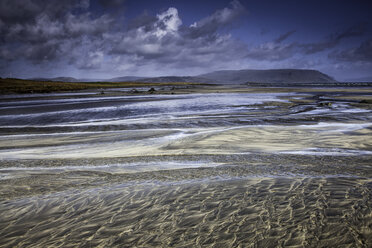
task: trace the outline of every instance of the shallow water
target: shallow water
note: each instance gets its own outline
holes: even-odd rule
[[[360,104],[355,98],[371,97],[369,89],[357,93],[324,91],[320,92],[256,93],[249,92],[161,95],[94,94],[89,92],[82,94],[54,94],[0,97],[0,246],[71,247],[81,246],[122,247],[210,247],[271,247],[275,246],[308,247],[372,247],[372,110],[370,104]]]

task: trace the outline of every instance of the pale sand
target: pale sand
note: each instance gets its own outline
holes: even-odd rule
[[[5,247],[19,246],[45,247],[49,246],[64,247],[247,247],[272,247],[276,246],[299,247],[370,247],[372,243],[372,210],[371,179],[337,177],[339,178],[271,178],[261,177],[257,178],[234,179],[169,183],[146,183],[137,185],[115,184],[108,187],[92,188],[88,190],[73,190],[52,194],[1,202],[0,246]]]

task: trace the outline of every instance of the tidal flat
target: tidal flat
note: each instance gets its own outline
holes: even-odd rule
[[[296,87],[250,87],[236,86],[176,85],[155,87],[154,91],[148,91],[150,87],[133,89],[123,88],[56,93],[0,95],[0,247],[372,247],[372,87],[322,87],[318,88]]]

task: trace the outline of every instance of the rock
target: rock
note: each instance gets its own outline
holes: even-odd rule
[[[132,89],[130,92],[130,93],[134,94],[141,93],[136,89]]]
[[[372,100],[364,99],[365,100],[361,100],[360,103],[368,104],[372,104]]]
[[[147,91],[151,94],[153,94],[156,90],[154,88],[152,88]]]
[[[330,102],[322,102],[318,104],[320,105],[318,106],[331,107],[332,107],[332,103]]]

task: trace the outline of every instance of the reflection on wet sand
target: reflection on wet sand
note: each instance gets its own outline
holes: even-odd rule
[[[371,105],[359,99],[370,99],[369,89],[304,89],[300,90],[287,89],[257,90],[234,89],[223,93],[210,92],[173,95],[135,96],[112,91],[105,96],[92,94],[78,95],[65,93],[0,99],[0,234],[0,247],[223,247],[372,247],[372,124]]]

